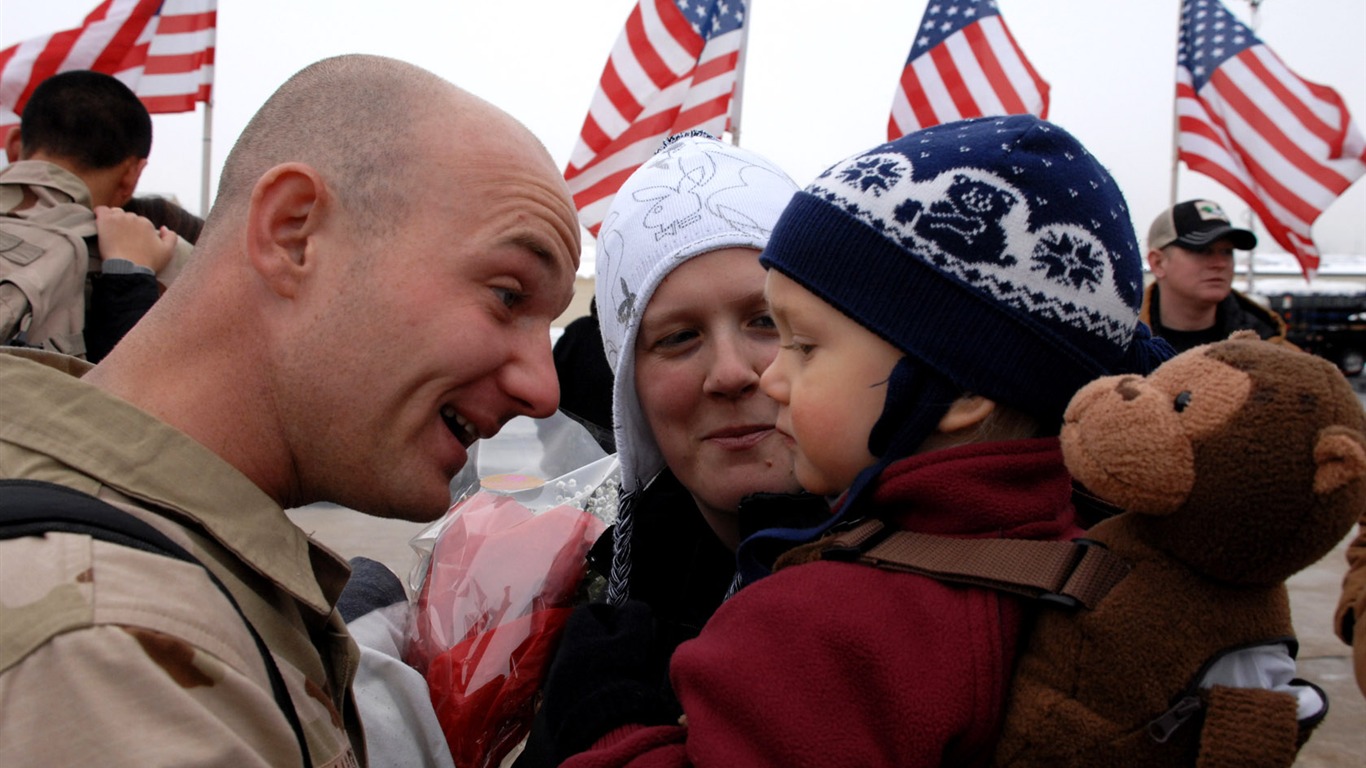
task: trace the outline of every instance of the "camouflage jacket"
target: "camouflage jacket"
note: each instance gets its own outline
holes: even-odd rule
[[[0,540],[0,732],[0,765],[180,765],[287,766],[301,763],[297,740],[274,698],[260,653],[239,615],[198,566],[69,533]],[[193,554],[225,584],[271,650],[304,729],[314,766],[358,766],[365,763],[364,743],[351,691],[360,654],[333,606],[348,574],[347,565],[292,524],[282,509],[243,476],[193,439],[77,379],[89,366],[72,358],[34,350],[0,353],[0,477],[46,480],[89,493],[151,524]]]
[[[48,161],[21,161],[0,169],[0,287],[3,291],[4,311],[0,318],[0,341],[8,341],[27,315],[28,328],[25,332],[28,343],[83,357],[87,274],[98,269],[98,261],[93,261],[88,241],[97,236],[90,192],[81,178]],[[19,295],[28,307],[20,307]]]

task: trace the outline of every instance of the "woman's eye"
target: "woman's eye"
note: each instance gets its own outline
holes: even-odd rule
[[[814,349],[814,345],[795,342],[785,345],[780,348],[795,352],[801,356],[809,356]]]
[[[662,349],[674,348],[685,344],[698,337],[698,333],[693,330],[680,330],[661,337],[652,344],[652,347]]]

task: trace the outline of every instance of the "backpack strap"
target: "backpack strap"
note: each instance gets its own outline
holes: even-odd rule
[[[302,726],[279,669],[268,647],[224,584],[193,555],[151,525],[97,498],[65,486],[35,480],[9,479],[0,481],[0,539],[40,536],[50,532],[74,533],[88,535],[95,539],[198,565],[241,617],[263,660],[277,705],[285,716],[296,736],[305,767],[312,764]]]
[[[1064,542],[1015,539],[962,539],[890,529],[879,520],[871,519],[859,522],[832,535],[789,551],[778,560],[774,569],[820,559],[862,563],[887,570],[925,575],[942,581],[991,588],[1068,607],[1092,609],[1129,571],[1128,564],[1099,543],[1085,539]]]

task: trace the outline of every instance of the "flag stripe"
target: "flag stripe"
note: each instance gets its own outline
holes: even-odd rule
[[[693,3],[676,4],[670,0],[640,0],[632,10],[609,56],[565,172],[582,224],[595,235],[619,185],[673,133],[698,127],[718,135],[727,128],[742,39],[745,4],[740,0],[705,8]]]
[[[947,44],[931,50],[929,54],[951,101],[957,115],[968,115],[983,114],[969,91],[968,87],[960,73]]]
[[[995,51],[987,39],[981,23],[965,28],[963,35],[971,48],[975,60],[979,65],[982,75],[990,86],[990,90],[995,93],[1001,110],[1007,114],[1023,114],[1028,111],[997,58]]]
[[[1049,104],[1049,85],[1031,64],[1001,18],[998,16],[987,20],[991,24],[984,24],[990,36],[1000,35],[1003,42],[993,43],[996,50],[1004,50],[1007,43],[1013,55],[1007,58],[1003,64],[1010,73],[1010,80],[1018,90],[1028,83],[1026,103],[1027,108],[1041,118],[1047,119]]]
[[[1329,155],[1339,155],[1342,138],[1341,131],[1330,125],[1324,120],[1303,100],[1292,93],[1281,80],[1272,74],[1255,54],[1254,48],[1239,55],[1240,63],[1247,67],[1251,76],[1255,77],[1262,87],[1286,109],[1292,114],[1302,128],[1316,136],[1327,146]]]
[[[113,72],[142,34],[158,5],[157,0],[107,0],[85,17],[82,27],[20,42],[0,53],[0,130],[6,130],[19,120],[18,115],[38,84],[51,75],[71,69],[96,69],[100,71]]]
[[[1178,120],[1178,157],[1192,170],[1208,175],[1227,187],[1252,208],[1275,241],[1297,257],[1307,278],[1319,267],[1319,252],[1312,239],[1312,225],[1322,212],[1366,170],[1366,143],[1334,89],[1300,79],[1263,43],[1216,0],[1183,0],[1176,88]],[[1210,28],[1220,30],[1218,35],[1206,34]]]
[[[1340,192],[1350,183],[1333,169],[1316,161],[1295,142],[1305,140],[1303,133],[1293,138],[1280,129],[1284,122],[1275,120],[1236,85],[1228,81],[1227,74],[1221,71],[1214,74],[1207,88],[1213,88],[1227,107],[1225,115],[1238,118],[1243,122],[1232,134],[1244,141],[1259,139],[1264,151],[1275,157],[1281,158],[1288,164],[1310,179],[1335,193]]]
[[[24,41],[0,52],[0,130],[18,121],[18,116],[34,89],[45,79],[57,73],[75,69],[91,69],[118,77],[140,97],[150,112],[193,111],[197,102],[211,100],[217,0],[105,0],[86,16],[80,27]]]
[[[991,0],[962,0],[950,6],[932,2],[927,8],[898,84],[888,122],[888,136],[891,140],[915,130],[948,121],[991,115],[1030,113],[1043,117],[1047,115],[1049,87],[1026,58]]]
[[[163,15],[157,29],[157,34],[181,34],[213,30],[216,26],[216,12],[212,11],[205,12],[194,12],[175,15]]]
[[[1256,191],[1260,199],[1260,204],[1269,210],[1275,210],[1279,220],[1294,219],[1303,224],[1305,215],[1299,204],[1299,197],[1285,195],[1287,187],[1275,181],[1276,173],[1289,174],[1295,172],[1288,164],[1271,159],[1278,166],[1270,173],[1262,164],[1254,161],[1255,156],[1236,136],[1241,133],[1250,140],[1255,140],[1255,134],[1250,131],[1230,127],[1225,118],[1237,118],[1236,114],[1225,111],[1224,116],[1204,110],[1204,104],[1211,103],[1211,99],[1204,99],[1196,113],[1211,129],[1205,135],[1214,137],[1223,147],[1225,158],[1222,167],[1232,172],[1236,172],[1243,181],[1243,186]]]
[[[917,67],[908,65],[903,72],[902,79],[902,89],[899,101],[903,101],[909,104],[913,115],[907,116],[898,121],[898,136],[915,129],[915,125],[932,125],[940,122],[937,117],[917,74]],[[897,119],[895,110],[892,118]]]
[[[652,82],[655,87],[661,89],[666,87],[674,81],[675,77],[674,73],[661,57],[646,31],[641,6],[638,6],[629,18],[626,27],[626,33],[632,55]]]
[[[619,74],[613,62],[609,60],[608,66],[603,75],[603,83],[602,92],[623,122],[628,122],[639,114],[643,107],[634,97],[629,88]]]
[[[678,69],[681,71],[691,67],[691,63],[697,61],[702,55],[706,43],[697,32],[693,29],[677,6],[669,0],[655,0],[653,7],[653,18],[668,34],[672,44],[677,46],[679,61]]]

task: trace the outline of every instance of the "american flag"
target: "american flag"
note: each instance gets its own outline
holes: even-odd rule
[[[1336,91],[1299,78],[1263,43],[1216,0],[1184,0],[1179,40],[1176,92],[1179,158],[1191,169],[1216,179],[1250,206],[1276,242],[1296,256],[1307,279],[1319,268],[1319,253],[1311,238],[1311,226],[1320,214],[1366,170],[1366,143]]]
[[[745,0],[640,0],[632,11],[608,59],[565,174],[583,225],[595,236],[612,198],[626,178],[661,145],[666,137],[690,129],[701,129],[719,137],[730,125],[730,112],[746,17]]]
[[[946,122],[982,116],[1028,113],[1046,119],[1049,105],[1049,87],[1026,58],[1006,26],[994,0],[931,0],[919,27],[895,95],[888,125],[889,141],[919,129]]]
[[[35,87],[52,74],[75,69],[89,69],[113,75],[131,87],[152,113],[194,111],[196,102],[210,100],[213,72],[216,17],[216,0],[106,0],[87,16],[81,27],[23,41],[0,52],[0,134],[19,122],[19,115]]]

